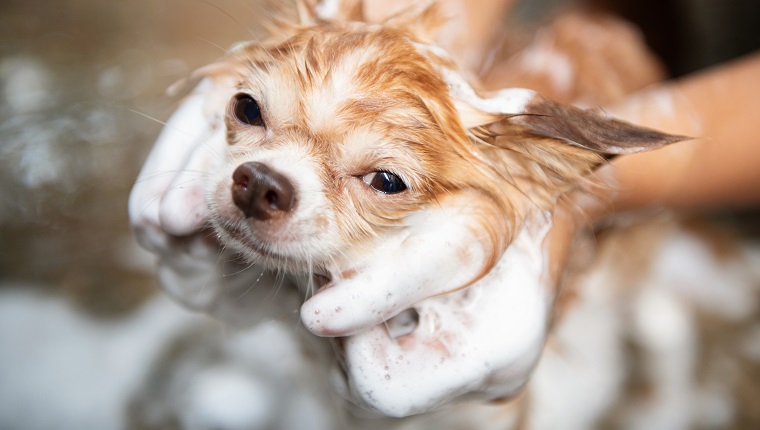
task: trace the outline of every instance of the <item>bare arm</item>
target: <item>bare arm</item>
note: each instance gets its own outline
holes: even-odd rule
[[[608,171],[618,191],[612,197],[612,206],[607,208],[616,212],[658,205],[681,209],[704,209],[721,206],[741,207],[760,203],[760,52],[744,58],[635,95],[610,111],[615,114],[633,122],[672,133],[694,136],[695,140],[681,143],[655,151],[617,158]]]

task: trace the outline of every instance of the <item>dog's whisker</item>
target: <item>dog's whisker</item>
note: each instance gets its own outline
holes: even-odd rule
[[[138,111],[133,109],[128,109],[128,111],[141,116],[166,127],[170,125],[166,122],[149,115],[143,112]],[[193,135],[190,133],[173,126],[172,129],[188,134],[189,136]]]
[[[163,121],[147,114],[133,109],[129,109],[130,112],[137,114],[158,123],[163,125],[166,128],[177,131],[184,134],[188,137],[190,142],[195,142],[201,139],[201,137],[208,137],[206,136],[199,136],[194,134],[175,125],[170,122]],[[209,144],[207,140],[205,140],[201,143],[208,149],[207,154],[209,154],[217,159],[217,161],[223,161],[224,159],[217,153],[216,149]]]
[[[247,265],[246,265],[239,269],[233,272],[229,273],[223,273],[222,276],[225,277],[234,277],[243,273],[256,266],[256,264],[252,262],[248,262]],[[236,260],[229,259],[231,260],[227,260],[227,262],[231,262],[239,260],[240,259],[234,259]],[[259,278],[260,280],[260,275]]]
[[[231,54],[233,53],[230,49],[226,48],[221,45],[214,42],[206,38],[201,37],[196,35],[196,39],[205,43],[217,49],[224,54]]]
[[[201,170],[183,169],[175,169],[171,170],[167,170],[155,171],[148,174],[143,174],[139,175],[135,182],[139,184],[140,183],[145,181],[154,180],[160,178],[164,176],[175,176],[179,174],[186,173],[191,173],[197,175],[199,179],[206,179],[210,176],[209,172]]]
[[[564,192],[581,182],[579,178],[597,166],[599,158],[593,153],[609,151],[619,132],[623,143],[644,135],[629,129],[606,131],[605,119],[543,99],[528,90],[503,90],[489,99],[474,90],[448,55],[415,39],[427,40],[401,21],[385,26],[316,18],[318,26],[294,24],[279,31],[270,26],[270,38],[224,51],[226,58],[194,74],[208,80],[211,88],[197,87],[205,113],[216,108],[221,116],[201,117],[209,131],[207,141],[195,140],[193,151],[205,150],[217,165],[196,175],[189,171],[168,185],[170,191],[207,182],[205,202],[193,204],[193,215],[208,209],[210,222],[224,251],[249,263],[223,277],[257,276],[253,283],[240,285],[239,299],[253,292],[265,275],[272,275],[271,300],[275,301],[292,276],[310,308],[297,322],[319,336],[367,331],[381,323],[387,332],[402,335],[404,319],[378,320],[377,315],[399,315],[422,301],[446,297],[441,313],[450,316],[458,298],[452,294],[480,282],[502,260],[517,229],[522,234],[524,223],[550,224],[552,220],[535,216],[551,212]],[[341,307],[326,302],[347,293],[353,283],[368,283],[366,295],[350,302],[356,308],[339,315]],[[437,328],[432,340],[454,355],[458,343]],[[531,272],[519,281],[530,285],[519,300],[533,300],[533,280],[541,275]],[[591,125],[604,130],[596,134],[576,130],[573,124]],[[198,163],[203,152],[192,152],[187,163]],[[505,303],[481,301],[476,306],[497,306]],[[544,239],[531,236],[526,249]],[[452,274],[460,265],[465,272],[461,279]],[[419,280],[420,284],[402,294],[401,289]],[[379,408],[374,398],[361,398],[366,403]],[[423,273],[428,266],[439,269],[434,274]],[[540,343],[544,332],[530,339]],[[237,18],[217,7],[241,26]]]
[[[261,273],[258,276],[250,285],[245,291],[235,298],[235,300],[239,300],[243,298],[245,296],[256,286],[263,276],[265,272],[266,271],[262,269]],[[249,268],[254,266],[252,265],[247,268],[243,270],[245,270],[249,269]]]
[[[132,109],[128,109],[129,111],[162,125],[166,128],[179,132],[187,136],[193,142],[198,140],[201,136],[196,135],[175,125],[170,122],[164,121],[142,112]]]
[[[232,21],[237,24],[240,28],[244,30],[254,39],[256,39],[256,35],[251,28],[245,25],[238,19],[233,15],[219,6],[207,0],[199,0],[203,3],[215,9],[223,14]]]

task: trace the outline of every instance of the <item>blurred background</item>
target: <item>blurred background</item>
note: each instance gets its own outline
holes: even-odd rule
[[[127,311],[156,289],[155,282],[132,240],[127,221],[127,196],[141,164],[166,119],[178,103],[164,94],[165,89],[195,68],[217,58],[236,41],[252,37],[260,10],[255,5],[236,0],[207,2],[174,0],[121,2],[68,0],[56,2],[3,1],[0,16],[0,76],[2,84],[2,103],[0,107],[0,189],[0,235],[2,242],[0,269],[4,282],[21,282],[65,294],[88,310],[105,316]]]
[[[105,341],[120,334],[107,331],[126,321],[158,292],[151,256],[138,248],[130,233],[127,216],[127,196],[143,160],[178,100],[165,96],[164,89],[196,68],[217,58],[236,41],[254,38],[261,30],[256,24],[265,11],[258,0],[135,0],[127,2],[106,2],[95,0],[5,0],[0,3],[0,365],[6,370],[0,370],[0,428],[67,428],[79,428],[76,423],[109,421],[77,421],[76,415],[92,409],[93,396],[84,396],[74,409],[55,411],[56,396],[46,391],[67,393],[83,383],[82,390],[97,382],[103,404],[129,394],[108,392],[107,381],[83,381],[78,374],[59,375],[60,369],[41,369],[48,363],[57,362],[98,367],[99,375],[120,369],[96,363],[105,359],[131,360],[130,352],[154,344],[121,345],[117,353],[99,350],[101,342],[76,343],[77,333],[95,330]],[[660,54],[672,76],[679,76],[760,49],[760,3],[743,0],[638,0],[591,0],[593,6],[616,12],[638,24],[656,53]],[[557,0],[522,1],[510,21],[513,25],[531,27],[572,2]],[[760,230],[756,210],[713,214],[745,235],[756,235]],[[167,302],[145,331],[153,331],[194,318]],[[70,326],[45,324],[44,318],[56,314]],[[121,428],[120,422],[104,427],[89,428]],[[43,338],[53,343],[39,345]],[[70,383],[69,387],[50,387]]]

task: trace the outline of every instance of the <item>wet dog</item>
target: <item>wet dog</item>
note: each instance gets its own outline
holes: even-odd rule
[[[320,15],[319,9],[302,6],[301,22],[282,25],[269,39],[241,45],[229,57],[198,72],[221,87],[225,129],[224,163],[208,186],[206,201],[220,242],[253,263],[305,278],[310,299],[301,307],[301,321],[316,335],[347,338],[341,342],[351,397],[390,416],[406,416],[473,392],[492,399],[512,396],[525,384],[543,346],[556,293],[548,285],[543,241],[560,197],[587,184],[589,175],[609,155],[649,150],[681,139],[547,99],[528,89],[510,88],[492,92],[477,91],[452,58],[431,40],[441,18],[435,6],[413,9],[379,24],[362,23],[360,7],[341,18]],[[467,334],[482,325],[521,328],[497,342]],[[444,383],[408,389],[410,379],[448,374]],[[483,369],[473,369],[481,354],[498,358]],[[447,358],[438,371],[428,366],[431,354]],[[471,369],[471,373],[452,373],[453,367]]]

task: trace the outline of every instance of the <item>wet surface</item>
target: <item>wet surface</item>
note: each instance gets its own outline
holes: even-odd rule
[[[165,120],[176,105],[178,99],[165,96],[164,89],[196,68],[222,55],[224,49],[239,40],[251,38],[261,9],[241,1],[189,2],[174,0],[107,3],[103,2],[70,0],[58,2],[4,2],[0,16],[0,190],[0,285],[18,284],[60,292],[89,310],[105,315],[127,311],[156,289],[151,259],[137,248],[128,228],[127,195],[141,164]]]
[[[0,285],[14,283],[59,291],[91,310],[104,314],[128,310],[156,288],[150,257],[136,248],[127,223],[127,195],[141,164],[165,120],[173,110],[178,99],[165,96],[165,89],[194,69],[222,55],[225,47],[261,33],[256,23],[267,14],[256,2],[217,0],[212,2],[171,0],[107,3],[90,0],[69,0],[54,2],[9,0],[0,7],[0,203]],[[749,216],[749,225],[758,225],[755,212]],[[750,43],[739,34],[735,38]]]
[[[165,95],[164,89],[196,68],[222,55],[225,47],[259,33],[255,22],[266,14],[253,2],[238,0],[188,1],[180,0],[137,0],[129,2],[102,2],[94,0],[27,1],[5,0],[0,7],[0,292],[22,288],[62,296],[101,322],[129,314],[158,290],[152,256],[137,246],[128,227],[127,196],[142,163],[162,126],[179,100]],[[757,214],[753,212],[745,216],[728,218],[729,225],[749,224],[757,235]],[[749,404],[744,409],[756,414],[756,408]],[[28,340],[22,326],[20,339]],[[745,379],[750,382],[758,380],[753,376]]]

